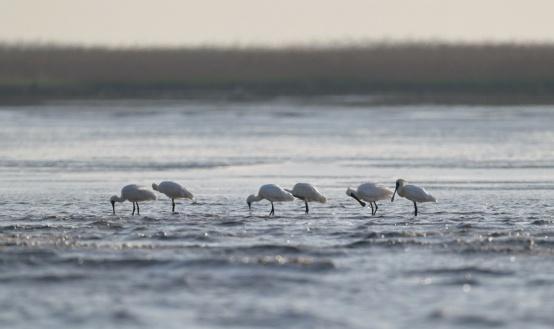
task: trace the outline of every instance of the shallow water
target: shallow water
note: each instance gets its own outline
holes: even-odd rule
[[[456,106],[357,107],[319,101],[279,100],[258,103],[204,102],[74,102],[0,109],[0,316],[0,326],[8,328],[188,327],[365,328],[552,327],[554,302],[554,107],[472,107]],[[422,204],[415,219],[410,201],[381,202],[377,217],[345,195],[345,188],[369,180],[393,186],[398,176],[422,185],[440,201],[436,204]],[[178,202],[176,215],[170,214],[170,201],[161,196],[158,201],[141,204],[141,216],[130,216],[130,203],[117,204],[117,216],[112,216],[108,198],[127,183],[149,184],[166,179],[179,181],[195,194],[196,202]],[[314,182],[329,199],[327,204],[312,204],[310,215],[304,215],[302,202],[276,204],[276,217],[268,218],[269,204],[260,202],[249,212],[244,199],[263,183],[275,183],[288,187],[299,181]]]

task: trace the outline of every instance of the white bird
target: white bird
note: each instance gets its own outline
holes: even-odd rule
[[[406,181],[403,179],[398,179],[396,182],[396,187],[393,195],[391,199],[393,203],[396,192],[400,196],[405,198],[413,202],[414,206],[414,216],[417,216],[418,212],[417,206],[417,202],[421,203],[424,202],[437,202],[436,198],[434,197],[422,188],[418,186],[409,184],[410,185],[406,185]]]
[[[346,191],[346,195],[350,196],[359,202],[363,208],[366,204],[362,200],[369,202],[372,210],[372,215],[376,214],[378,208],[377,201],[382,200],[388,199],[393,193],[390,189],[383,185],[370,182],[362,184],[358,186],[356,190],[349,187]]]
[[[313,185],[306,183],[298,183],[294,185],[293,190],[285,189],[285,190],[293,195],[294,197],[304,201],[305,203],[305,213],[308,214],[309,212],[308,202],[317,202],[324,203],[327,201],[326,197],[321,194]]]
[[[152,186],[154,190],[164,194],[171,199],[172,203],[172,213],[175,213],[175,199],[183,198],[186,199],[193,199],[193,194],[191,193],[179,184],[171,181],[164,181],[159,184],[153,183]]]
[[[264,199],[271,202],[271,210],[269,216],[274,215],[274,202],[294,201],[294,196],[279,186],[274,184],[268,184],[260,187],[257,195],[252,194],[248,197],[246,201],[250,210],[252,202],[257,202]]]
[[[144,187],[133,184],[131,184],[123,187],[121,191],[121,196],[114,195],[109,199],[112,205],[113,211],[114,216],[115,214],[115,202],[123,202],[127,200],[133,203],[133,207],[132,216],[135,212],[135,203],[136,205],[137,215],[140,215],[140,210],[138,202],[146,201],[151,200],[156,200],[156,197],[154,193]]]

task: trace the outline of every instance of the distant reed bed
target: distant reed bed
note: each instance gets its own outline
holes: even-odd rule
[[[113,48],[43,45],[0,45],[0,101],[17,100],[21,101],[62,98],[175,97],[209,97],[216,95],[239,97],[261,97],[285,95],[336,95],[347,94],[396,95],[391,99],[411,101],[451,99],[455,100],[472,99],[478,102],[496,101],[554,103],[554,44],[483,44],[411,43],[393,44],[381,43],[363,46],[264,48]]]

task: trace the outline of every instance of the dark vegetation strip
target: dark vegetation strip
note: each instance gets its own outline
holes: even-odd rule
[[[345,47],[303,47],[277,49],[265,48],[128,48],[112,49],[108,48],[46,45],[0,45],[0,102],[76,98],[150,98],[211,97],[218,95],[241,98],[266,97],[285,95],[302,96],[351,94],[384,95],[385,102],[401,102],[520,103],[554,103],[554,44],[429,44],[403,43]]]

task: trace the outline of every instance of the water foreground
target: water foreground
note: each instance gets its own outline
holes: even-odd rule
[[[0,232],[0,325],[11,328],[184,327],[362,328],[495,327],[550,327],[554,320],[554,242],[553,199],[554,179],[554,112],[552,107],[359,107],[278,101],[254,103],[119,102],[102,103],[78,102],[22,107],[3,107],[0,112]],[[392,186],[399,176],[426,187],[440,202],[421,206],[418,218],[414,218],[410,201],[381,202],[377,217],[345,195],[345,188],[370,179]],[[141,216],[130,217],[131,204],[118,204],[118,216],[112,216],[108,198],[127,183],[149,184],[166,179],[179,181],[196,195],[196,203],[181,202],[177,206],[178,214],[172,216],[167,198],[141,205]],[[299,181],[315,183],[328,197],[329,203],[312,205],[310,215],[303,215],[303,203],[276,204],[276,217],[268,218],[269,204],[259,203],[249,212],[244,199],[263,183],[276,183],[288,187]]]

